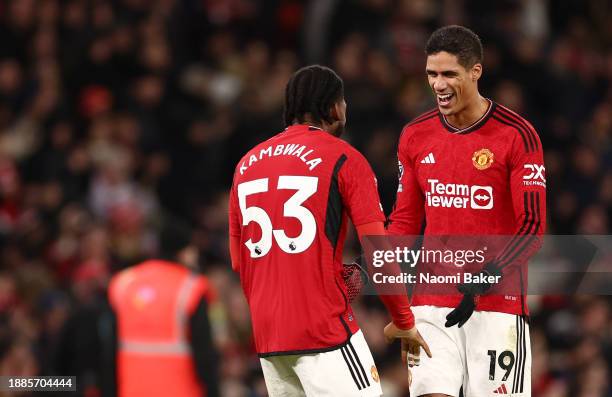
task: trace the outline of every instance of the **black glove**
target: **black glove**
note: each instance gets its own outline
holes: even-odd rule
[[[473,279],[475,277],[478,282],[462,283],[457,286],[457,289],[464,295],[462,300],[458,306],[446,316],[446,320],[445,327],[451,327],[457,324],[460,329],[474,312],[476,306],[475,297],[484,294],[491,288],[493,284],[489,282],[489,276],[499,276],[497,280],[501,280],[501,270],[498,269],[495,262],[490,262],[479,272],[472,275]]]
[[[464,294],[463,298],[458,306],[453,310],[446,316],[446,320],[445,327],[451,327],[457,324],[460,329],[471,316],[476,306],[474,295],[466,295]]]

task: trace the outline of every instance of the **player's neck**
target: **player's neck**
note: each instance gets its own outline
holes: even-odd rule
[[[301,123],[297,122],[294,124],[298,124],[316,128],[325,131],[330,131],[330,125],[324,122],[318,122],[312,121],[309,117],[305,117],[305,121]]]
[[[472,125],[484,116],[490,106],[490,102],[486,99],[479,95],[478,94],[463,110],[451,115],[445,116],[447,122],[453,127],[459,130],[466,128]]]
[[[325,128],[322,124],[318,123],[305,122],[301,123],[297,123],[297,125],[301,125],[310,127],[322,130],[325,130]]]

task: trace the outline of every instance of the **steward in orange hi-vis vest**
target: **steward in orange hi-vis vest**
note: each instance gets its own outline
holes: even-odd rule
[[[116,317],[116,394],[120,397],[145,396],[149,397],[173,395],[184,397],[218,396],[217,355],[213,348],[208,319],[207,306],[212,294],[208,281],[205,277],[178,263],[164,260],[149,260],[116,274],[111,281],[108,292],[110,304]],[[176,251],[175,258],[184,263],[183,254],[189,249],[196,252],[187,239],[184,247],[177,246],[176,235],[169,237],[162,232],[161,247],[174,244]],[[164,237],[176,240],[172,243],[163,241]]]

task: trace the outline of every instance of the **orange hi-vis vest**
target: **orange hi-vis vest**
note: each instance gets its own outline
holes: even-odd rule
[[[117,318],[117,337],[118,341],[117,364],[117,388],[119,397],[153,397],[160,396],[201,397],[205,395],[205,387],[197,378],[189,340],[189,319],[203,296],[208,297],[210,287],[205,277],[194,274],[187,268],[174,263],[158,260],[151,260],[127,269],[115,275],[109,286],[109,298]]]

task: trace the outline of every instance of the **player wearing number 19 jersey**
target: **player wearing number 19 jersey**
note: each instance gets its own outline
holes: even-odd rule
[[[343,99],[342,80],[328,68],[313,66],[299,70],[288,84],[285,113],[286,129],[247,152],[237,165],[230,197],[230,239],[233,267],[238,272],[251,312],[256,349],[260,356],[269,395],[358,396],[381,395],[379,379],[372,357],[347,300],[347,292],[342,276],[342,254],[348,217],[352,221],[360,235],[369,231],[384,233],[384,215],[380,206],[374,174],[364,157],[346,142],[338,138],[344,126],[346,104]],[[382,297],[390,312],[396,329],[412,330],[414,322],[406,294]]]
[[[465,27],[451,26],[434,31],[427,45],[427,75],[439,107],[417,118],[405,127],[400,138],[398,150],[400,177],[396,203],[388,228],[391,234],[418,235],[425,223],[425,241],[430,236],[445,236],[445,242],[459,236],[490,236],[483,239],[499,246],[480,267],[469,270],[479,276],[499,276],[500,284],[463,282],[449,294],[435,293],[431,285],[422,284],[415,287],[412,303],[418,327],[432,345],[434,359],[426,359],[414,372],[411,396],[458,396],[461,386],[466,397],[505,395],[530,397],[530,370],[531,362],[525,293],[527,284],[525,263],[539,248],[545,228],[546,184],[541,143],[532,125],[510,110],[479,95],[477,82],[482,72],[482,48],[479,37]],[[447,271],[439,264],[421,263],[419,272],[431,274]],[[453,273],[461,269],[452,265]]]

